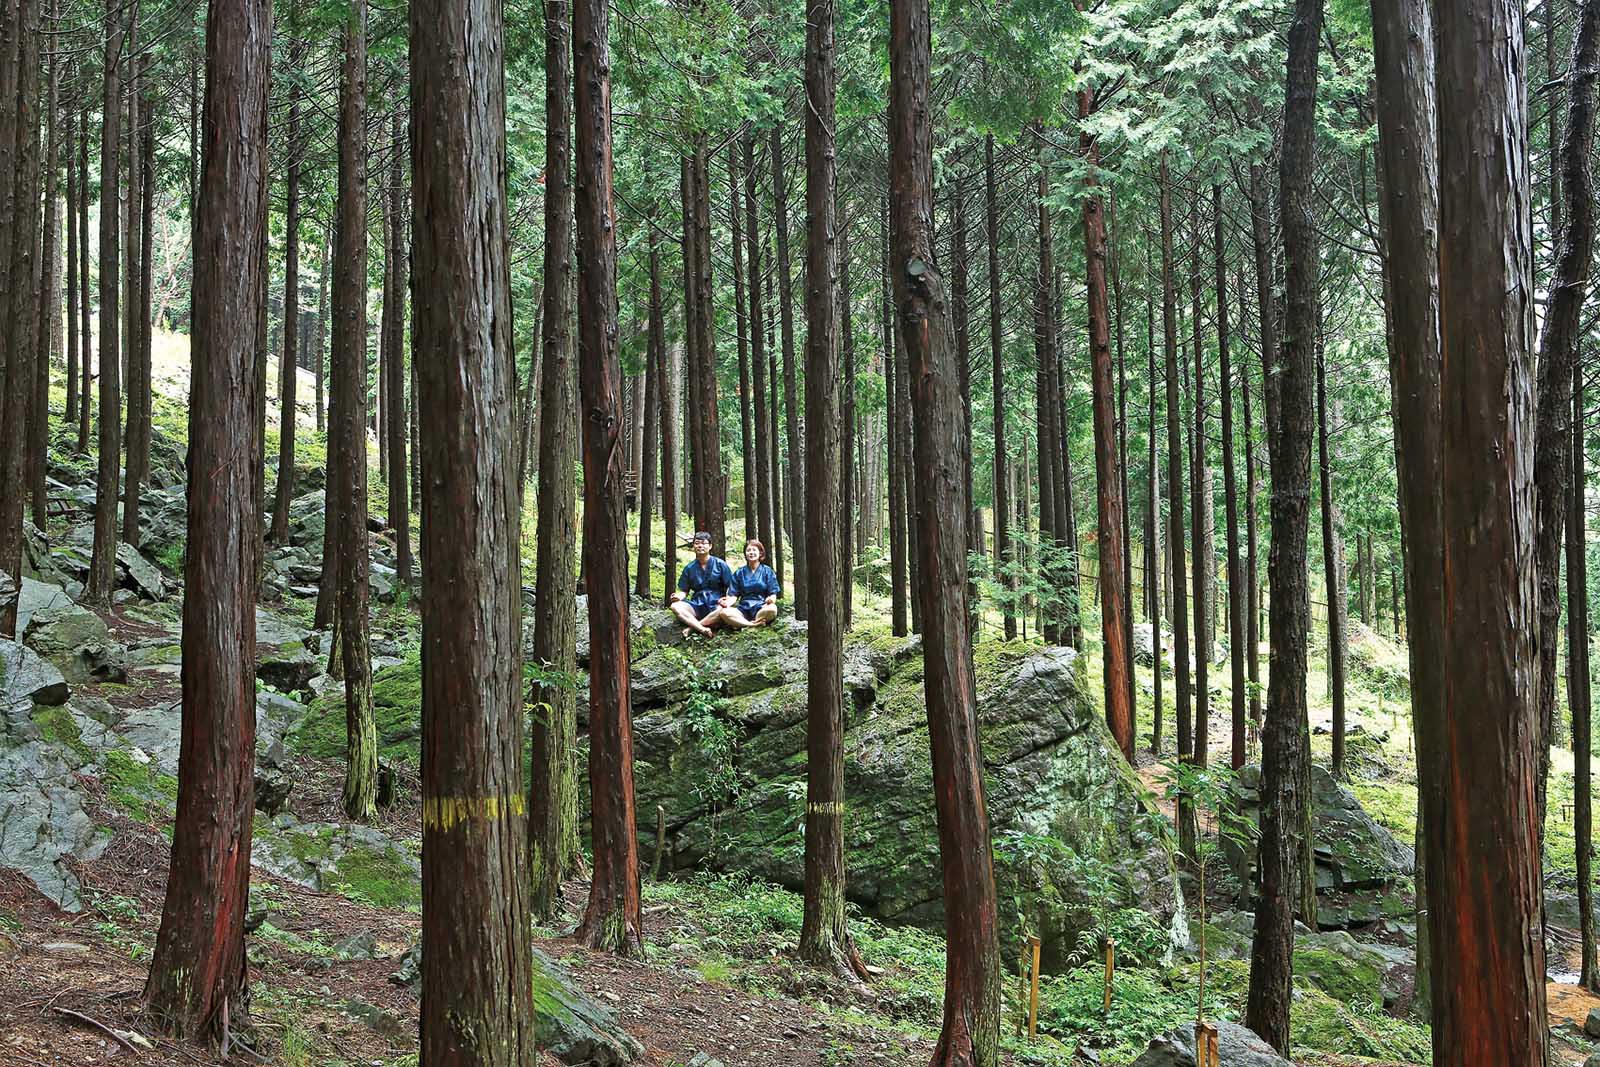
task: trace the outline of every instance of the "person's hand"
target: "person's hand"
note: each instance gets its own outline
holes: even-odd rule
[[[671,601],[675,603],[683,601],[686,597],[686,594],[680,590],[675,590],[671,596]]]
[[[736,602],[736,598],[730,595],[731,596],[725,596],[719,600],[719,605],[723,607],[728,607],[733,606]]]
[[[764,603],[769,605],[774,604],[776,600],[776,594],[771,594],[766,597]]]

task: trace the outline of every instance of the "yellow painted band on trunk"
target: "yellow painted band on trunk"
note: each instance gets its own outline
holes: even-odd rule
[[[458,796],[426,797],[423,802],[422,822],[425,827],[447,831],[458,825],[473,821],[487,822],[513,816],[524,816],[526,812],[526,799],[521,793],[507,796]]]

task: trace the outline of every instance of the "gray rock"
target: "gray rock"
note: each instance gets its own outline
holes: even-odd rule
[[[399,1040],[407,1036],[408,1032],[414,1037],[414,1026],[410,1026],[397,1015],[369,1002],[356,998],[344,1000],[339,1006],[341,1011],[349,1017],[361,1022],[380,1036],[391,1041]]]
[[[44,610],[72,606],[72,600],[61,585],[51,582],[43,582],[24,576],[22,592],[18,604],[17,633],[24,635],[34,614]],[[0,592],[0,603],[4,602],[5,596]]]
[[[1584,1062],[1583,1067],[1600,1067],[1600,1052],[1589,1056]]]
[[[117,548],[116,559],[125,574],[127,583],[146,599],[159,601],[165,594],[165,583],[158,568],[148,560],[132,544],[120,543]]]
[[[319,892],[330,892],[339,884],[352,881],[351,872],[358,868],[365,872],[381,868],[406,884],[402,888],[415,890],[402,900],[376,902],[382,905],[420,903],[421,866],[416,857],[383,831],[370,827],[332,823],[297,823],[284,813],[273,820],[272,831],[255,835],[251,856],[253,866]],[[279,823],[287,819],[287,829]]]
[[[1284,1059],[1253,1031],[1231,1022],[1216,1022],[1220,1067],[1294,1067],[1291,1061]],[[1145,1051],[1134,1062],[1132,1067],[1195,1067],[1195,1024],[1191,1022],[1153,1040]]]
[[[1154,625],[1149,623],[1139,623],[1133,627],[1133,642],[1136,662],[1144,666],[1153,666],[1156,647]],[[1169,648],[1169,635],[1164,632],[1161,635],[1161,650],[1164,657]]]
[[[147,754],[161,774],[176,775],[181,737],[181,705],[177,700],[170,704],[157,705],[127,711],[116,730],[126,742]]]
[[[371,929],[363,929],[345,937],[333,946],[332,951],[337,958],[345,960],[371,960],[379,958],[376,934]]]
[[[1600,1008],[1594,1008],[1589,1011],[1584,1024],[1584,1032],[1591,1037],[1600,1038]]]
[[[281,741],[277,741],[260,754],[254,774],[255,798],[255,809],[271,817],[282,811],[293,789],[295,779]]]
[[[58,706],[66,703],[70,696],[71,689],[58,669],[43,659],[32,649],[13,641],[0,639],[0,709],[31,704]]]
[[[98,829],[85,811],[74,767],[66,760],[59,744],[39,737],[14,745],[23,733],[10,728],[0,735],[0,866],[18,871],[30,879],[45,896],[67,911],[76,912],[82,908],[81,887],[68,862],[93,860],[103,852],[111,837]]]
[[[321,659],[302,644],[297,643],[262,650],[256,673],[259,679],[274,688],[286,692],[299,692],[307,689],[311,680],[321,669]]]
[[[33,612],[26,626],[18,624],[25,643],[61,670],[66,681],[73,684],[93,682],[120,682],[126,678],[128,661],[126,648],[112,639],[107,625],[96,613],[66,600],[63,592],[59,598]]]
[[[1404,907],[1398,893],[1403,881],[1415,872],[1414,850],[1402,844],[1364,810],[1351,791],[1333,779],[1326,767],[1315,763],[1311,768],[1314,846],[1319,903],[1318,925],[1326,929],[1363,925],[1399,915]],[[1242,769],[1238,781],[1240,810],[1251,822],[1259,819],[1259,769],[1253,766]],[[1224,846],[1240,884],[1254,885],[1255,848],[1253,843],[1242,852],[1233,843]]]
[[[696,1053],[688,1062],[687,1067],[725,1067],[725,1065],[718,1059],[705,1052],[701,1051]]]
[[[566,970],[544,952],[536,948],[531,950],[536,1014],[536,1045],[563,1064],[587,1067],[621,1067],[638,1059],[644,1052],[642,1045],[625,1030],[613,1012],[580,989]],[[418,991],[422,951],[419,945],[409,950],[401,959],[399,968],[391,977],[391,982]],[[716,1062],[697,1058],[692,1063],[706,1067]]]

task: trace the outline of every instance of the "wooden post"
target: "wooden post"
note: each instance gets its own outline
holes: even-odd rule
[[[1036,1038],[1040,971],[1040,939],[1036,936],[1030,936],[1029,945],[1031,960],[1028,1028],[1030,1041]]]
[[[1104,996],[1104,1013],[1109,1014],[1111,1007],[1115,966],[1115,953],[1116,943],[1114,939],[1108,938],[1105,947]]]
[[[653,880],[659,880],[661,875],[663,854],[664,854],[666,826],[666,815],[664,806],[658,804],[656,816],[656,843],[652,875]]]
[[[1213,1023],[1202,1021],[1196,1023],[1196,1067],[1220,1067],[1218,1030]]]

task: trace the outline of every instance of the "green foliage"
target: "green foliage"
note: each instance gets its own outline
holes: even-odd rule
[[[673,672],[683,679],[685,688],[681,709],[685,724],[707,764],[709,773],[695,786],[695,793],[714,807],[727,803],[737,796],[740,784],[735,764],[738,741],[737,731],[724,714],[725,700],[721,695],[725,683],[714,673],[721,654],[714,652],[697,661],[675,647],[663,647],[660,652],[672,666]]]

